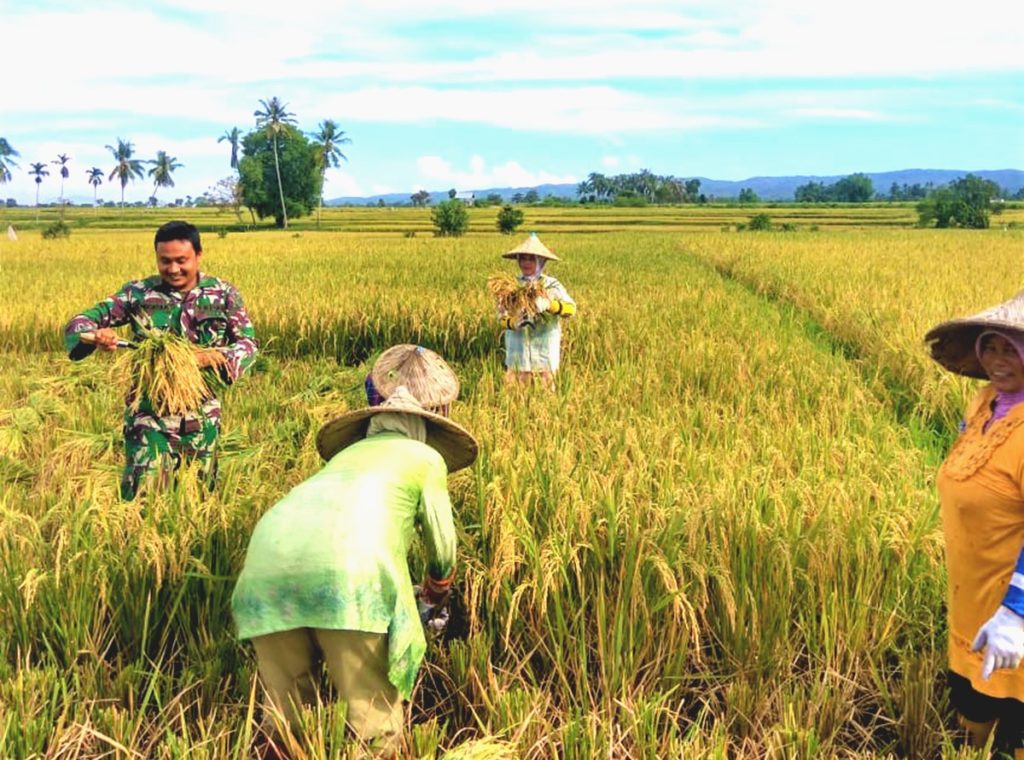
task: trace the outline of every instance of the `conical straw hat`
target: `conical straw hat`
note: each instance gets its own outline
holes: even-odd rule
[[[432,350],[412,344],[400,344],[387,349],[374,364],[370,374],[373,385],[382,397],[389,398],[398,386],[405,386],[425,408],[434,409],[450,404],[459,396],[459,382],[455,374],[442,357]]]
[[[439,452],[445,460],[449,472],[454,472],[472,464],[478,453],[478,443],[468,431],[445,417],[425,410],[408,389],[400,385],[382,404],[348,412],[326,423],[317,434],[317,448],[324,460],[329,460],[341,450],[365,438],[370,418],[376,414],[391,412],[411,414],[421,417],[425,420],[427,433],[426,443]]]
[[[556,261],[561,260],[541,242],[535,233],[531,233],[529,237],[517,246],[503,254],[503,258],[515,258],[520,254],[532,254],[545,259]]]
[[[932,358],[950,371],[973,378],[987,379],[987,375],[981,366],[976,353],[976,342],[980,334],[988,329],[1008,332],[1024,341],[1024,290],[1008,301],[969,317],[944,322],[929,330],[924,340],[929,345]]]

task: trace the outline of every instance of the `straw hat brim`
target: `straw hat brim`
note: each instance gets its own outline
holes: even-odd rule
[[[944,322],[931,329],[925,336],[925,341],[929,346],[932,358],[946,369],[955,373],[978,379],[988,379],[988,375],[982,367],[976,353],[976,345],[978,337],[987,330],[995,330],[1010,333],[1024,341],[1024,324],[995,318],[983,318],[979,316]]]
[[[458,379],[451,367],[436,352],[411,344],[399,344],[388,349],[376,360],[371,371],[371,381],[383,398],[389,398],[398,386],[405,385],[424,407],[431,408],[452,403],[458,396],[460,387]],[[411,361],[416,355],[420,358],[415,363]]]
[[[544,259],[554,261],[561,261],[555,254],[550,252],[546,253],[542,253],[534,251],[527,251],[510,251],[502,254],[502,257],[508,259],[515,259],[521,254],[531,254]]]
[[[556,261],[561,260],[535,236],[532,235],[509,251],[505,252],[501,257],[510,259],[515,258],[521,254],[531,254],[547,260]]]
[[[427,443],[441,454],[445,461],[449,472],[454,472],[471,465],[478,455],[478,445],[474,437],[464,428],[447,418],[415,406],[392,404],[358,409],[344,414],[326,423],[317,434],[317,449],[326,462],[343,449],[365,438],[370,418],[376,414],[385,413],[406,413],[425,418],[427,432]]]

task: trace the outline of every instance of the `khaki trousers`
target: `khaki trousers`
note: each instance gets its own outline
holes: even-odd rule
[[[285,716],[295,731],[299,729],[301,705],[313,703],[316,699],[320,662],[324,665],[340,699],[348,704],[346,722],[356,739],[368,743],[379,738],[385,744],[397,741],[401,736],[404,720],[402,701],[388,677],[387,635],[357,631],[301,628],[253,638],[259,673],[265,690],[265,721],[271,729],[275,711]]]

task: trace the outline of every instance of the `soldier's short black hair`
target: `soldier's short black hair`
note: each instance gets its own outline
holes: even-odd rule
[[[199,230],[193,225],[187,222],[178,220],[174,220],[166,223],[159,227],[156,233],[154,241],[154,250],[159,243],[180,240],[189,241],[197,254],[202,252],[201,240]]]

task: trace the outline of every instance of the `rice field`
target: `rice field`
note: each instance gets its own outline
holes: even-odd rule
[[[538,230],[550,233],[680,232],[733,230],[761,212],[769,215],[775,225],[788,224],[801,231],[877,228],[913,228],[918,219],[914,203],[804,204],[778,202],[758,205],[730,203],[632,208],[605,206],[569,206],[520,205],[525,217],[522,231]],[[213,233],[273,229],[271,220],[254,220],[244,208],[238,216],[230,208],[94,208],[82,206],[66,208],[63,213],[75,233],[134,231],[149,231],[171,219],[187,218],[205,232]],[[291,220],[289,229],[300,234],[309,231],[337,231],[379,234],[432,235],[431,208],[395,207],[325,207],[318,228],[315,214]],[[61,208],[0,207],[0,230],[11,224],[30,236],[61,218]],[[496,231],[495,222],[499,207],[469,207],[469,237],[490,236]],[[1008,202],[1001,214],[992,215],[992,227],[1024,225],[1024,202]]]
[[[245,298],[263,349],[254,371],[225,394],[220,487],[210,499],[188,489],[126,505],[118,501],[121,399],[105,356],[72,365],[61,351],[60,328],[72,314],[153,268],[151,231],[77,229],[68,241],[0,240],[0,757],[247,758],[257,695],[251,649],[234,638],[228,602],[252,526],[266,507],[320,466],[313,439],[322,421],[363,401],[362,381],[377,353],[395,342],[419,342],[450,359],[463,384],[452,414],[481,441],[479,461],[449,481],[459,528],[459,578],[468,612],[469,637],[430,649],[409,716],[407,757],[644,758],[975,757],[955,743],[955,725],[943,689],[945,580],[934,473],[953,434],[968,384],[946,377],[928,359],[919,338],[932,323],[1012,296],[1024,234],[1019,231],[955,232],[868,228],[761,234],[620,228],[595,233],[585,216],[551,230],[527,220],[564,260],[551,266],[581,307],[563,338],[564,363],[554,392],[507,390],[487,278],[512,266],[498,257],[510,242],[481,224],[464,240],[405,237],[398,231],[207,234],[203,269],[236,283]],[[345,757],[337,714],[312,710],[299,758]]]

